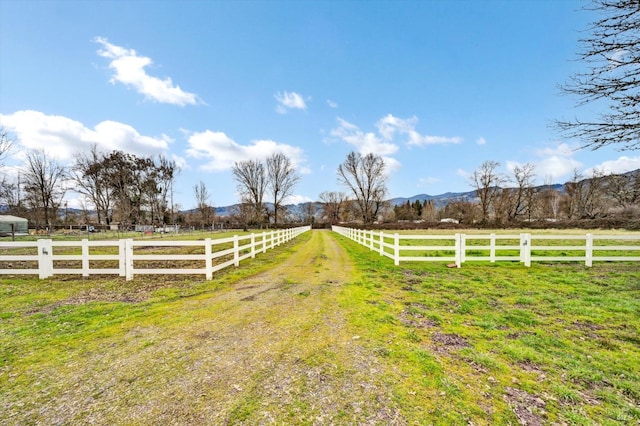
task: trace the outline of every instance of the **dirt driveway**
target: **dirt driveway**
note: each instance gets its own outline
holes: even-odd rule
[[[149,308],[144,321],[138,319],[125,327],[119,338],[110,337],[99,344],[100,349],[70,356],[62,369],[38,371],[41,380],[55,383],[34,395],[34,402],[25,406],[27,417],[42,423],[162,424],[404,424],[379,373],[378,360],[361,346],[359,339],[347,326],[336,297],[342,285],[351,278],[352,266],[348,256],[328,231],[313,231],[311,238],[296,249],[291,257],[266,272],[236,283],[226,289]]]

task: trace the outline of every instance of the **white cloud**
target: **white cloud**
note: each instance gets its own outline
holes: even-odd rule
[[[122,150],[133,154],[145,156],[154,155],[167,150],[172,140],[167,136],[153,137],[141,135],[136,129],[129,125],[113,121],[104,121],[98,124],[92,129],[77,121],[63,116],[49,115],[36,111],[26,110],[7,115],[0,114],[0,122],[15,134],[19,145],[24,149],[19,151],[23,157],[27,149],[43,149],[48,155],[61,160],[70,160],[79,152],[87,151],[94,143],[102,151]]]
[[[536,168],[535,169],[536,175],[541,178],[551,177],[555,182],[569,175],[576,169],[580,169],[583,164],[580,162],[570,157],[566,157],[554,155],[535,163]]]
[[[464,140],[459,137],[450,137],[438,136],[422,135],[414,129],[419,121],[415,116],[407,119],[403,119],[389,114],[377,122],[376,125],[381,136],[387,140],[393,140],[396,134],[405,135],[408,137],[407,144],[411,146],[420,146],[436,144],[456,144],[460,143]]]
[[[278,103],[276,110],[279,114],[286,114],[289,109],[300,109],[305,110],[307,107],[305,101],[301,95],[295,92],[286,92],[286,91],[282,93],[278,92],[274,96]]]
[[[10,182],[15,182],[20,174],[24,173],[23,167],[19,165],[5,165],[0,168],[1,174],[0,172],[0,177],[4,176],[7,177]]]
[[[554,147],[549,147],[542,149],[536,151],[536,155],[543,158],[537,161],[534,161],[535,171],[539,181],[543,179],[550,178],[554,181],[558,181],[570,175],[575,169],[579,169],[584,165],[580,162],[572,157],[576,153],[576,149],[565,143],[561,143]],[[513,166],[519,163],[511,162]]]
[[[511,173],[513,173],[513,170],[517,167],[521,167],[524,165],[523,164],[516,161],[508,160],[507,159],[505,166],[506,170]]]
[[[172,161],[174,161],[177,167],[181,170],[186,170],[191,168],[187,161],[184,157],[179,156],[175,154],[172,154],[171,157]]]
[[[402,165],[398,160],[392,157],[384,156],[382,156],[383,159],[385,163],[385,171],[387,175],[389,175],[394,172],[400,169],[401,169]]]
[[[386,141],[382,138],[371,132],[366,133],[360,130],[359,127],[343,119],[338,117],[339,126],[331,131],[331,135],[339,138],[345,142],[356,147],[357,151],[364,155],[372,153],[382,156],[387,156],[393,154],[398,151],[399,146]]]
[[[375,124],[379,132],[386,140],[392,140],[397,132],[400,133],[408,133],[413,132],[418,120],[415,116],[408,119],[402,119],[389,114],[382,118]]]
[[[208,163],[201,167],[205,170],[218,171],[231,170],[235,161],[243,161],[256,159],[263,160],[274,153],[279,152],[289,157],[299,172],[305,174],[310,172],[309,168],[304,165],[305,161],[304,154],[301,148],[268,140],[257,140],[248,145],[241,145],[230,138],[224,133],[207,130],[203,132],[197,132],[190,135],[188,141],[190,147],[186,152],[189,157],[206,159]]]
[[[543,157],[546,156],[560,156],[569,157],[573,155],[577,150],[577,148],[574,148],[569,145],[565,143],[561,143],[554,147],[550,147],[542,149],[536,151],[536,155]]]
[[[330,108],[334,108],[334,109],[338,108],[339,105],[335,102],[331,100],[327,99],[327,103]]]
[[[149,57],[139,56],[135,50],[125,48],[109,43],[107,39],[102,37],[96,37],[95,41],[103,47],[96,52],[104,58],[111,59],[108,67],[115,72],[110,82],[114,84],[119,82],[129,87],[133,87],[137,92],[154,101],[182,106],[189,104],[194,105],[201,102],[195,94],[183,91],[179,86],[175,85],[169,77],[162,79],[147,74],[145,68],[152,65],[153,61]]]
[[[476,144],[479,145],[485,145],[486,143],[486,139],[484,137],[480,137],[480,138],[476,140]]]
[[[422,135],[415,130],[418,120],[416,116],[406,119],[399,118],[389,114],[376,122],[377,133],[362,131],[358,126],[338,117],[338,127],[332,130],[330,134],[355,147],[358,152],[364,155],[371,153],[379,155],[386,161],[388,173],[401,168],[401,163],[391,156],[399,150],[399,145],[394,142],[397,136],[404,136],[408,138],[405,144],[410,145],[422,146],[432,144],[457,143],[462,142],[462,138],[456,137],[451,138],[446,137]]]
[[[605,161],[594,167],[586,170],[585,173],[587,175],[591,175],[594,169],[602,171],[606,174],[619,174],[638,169],[640,169],[640,156],[634,157],[621,156],[618,159]]]

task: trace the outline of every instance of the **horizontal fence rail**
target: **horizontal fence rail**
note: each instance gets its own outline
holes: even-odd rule
[[[523,262],[528,268],[532,261],[540,262],[559,261],[573,261],[584,262],[586,266],[592,266],[594,261],[640,261],[640,235],[603,235],[590,233],[583,235],[533,235],[529,233],[511,234],[468,234],[458,233],[451,235],[424,235],[391,234],[378,231],[333,226],[332,230],[368,248],[394,260],[395,265],[410,261],[446,261],[454,263],[459,268],[464,262],[475,261],[510,261]]]
[[[255,256],[290,240],[311,229],[310,225],[294,228],[277,230],[240,236],[236,235],[226,238],[191,241],[166,241],[123,239],[111,241],[100,241],[84,239],[79,241],[56,241],[49,239],[43,239],[27,242],[0,242],[0,275],[38,275],[41,280],[56,275],[79,275],[86,277],[93,275],[118,275],[130,281],[135,275],[150,274],[204,274],[207,279],[212,279],[213,273],[229,266],[238,266],[241,261]]]

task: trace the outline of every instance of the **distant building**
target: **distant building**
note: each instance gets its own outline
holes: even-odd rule
[[[451,218],[444,218],[439,221],[442,223],[451,223],[458,224],[459,222],[459,220]]]
[[[15,234],[28,234],[28,220],[24,218],[19,217],[10,215],[0,215],[0,236],[9,236]]]

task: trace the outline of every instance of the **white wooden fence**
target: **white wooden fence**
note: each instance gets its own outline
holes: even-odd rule
[[[85,239],[78,241],[56,241],[49,239],[25,242],[0,242],[0,275],[37,275],[42,279],[61,274],[75,274],[85,276],[101,274],[111,274],[120,276],[130,280],[137,274],[204,274],[207,279],[212,279],[213,273],[231,265],[238,266],[240,261],[249,258],[255,258],[256,253],[263,253],[310,230],[309,226],[299,227],[225,238],[188,241],[166,241],[123,239],[111,241],[92,241]],[[100,264],[107,264],[112,267],[96,267]],[[144,254],[145,250],[155,252],[151,254]],[[179,267],[180,263],[190,267]],[[190,253],[170,253],[178,251]],[[19,268],[25,265],[32,267],[26,268]]]
[[[458,233],[451,235],[423,235],[389,234],[381,231],[363,230],[336,226],[332,226],[334,231],[393,260],[395,265],[409,261],[442,261],[453,262],[458,268],[466,261],[514,261],[523,262],[528,268],[532,261],[546,262],[551,261],[574,261],[585,262],[585,266],[592,266],[593,261],[640,261],[640,234],[616,235],[587,234],[583,235],[534,235],[527,233],[509,235],[499,234],[468,234]],[[407,252],[422,252],[422,255],[406,255]],[[566,245],[566,241],[575,241],[575,245]]]

